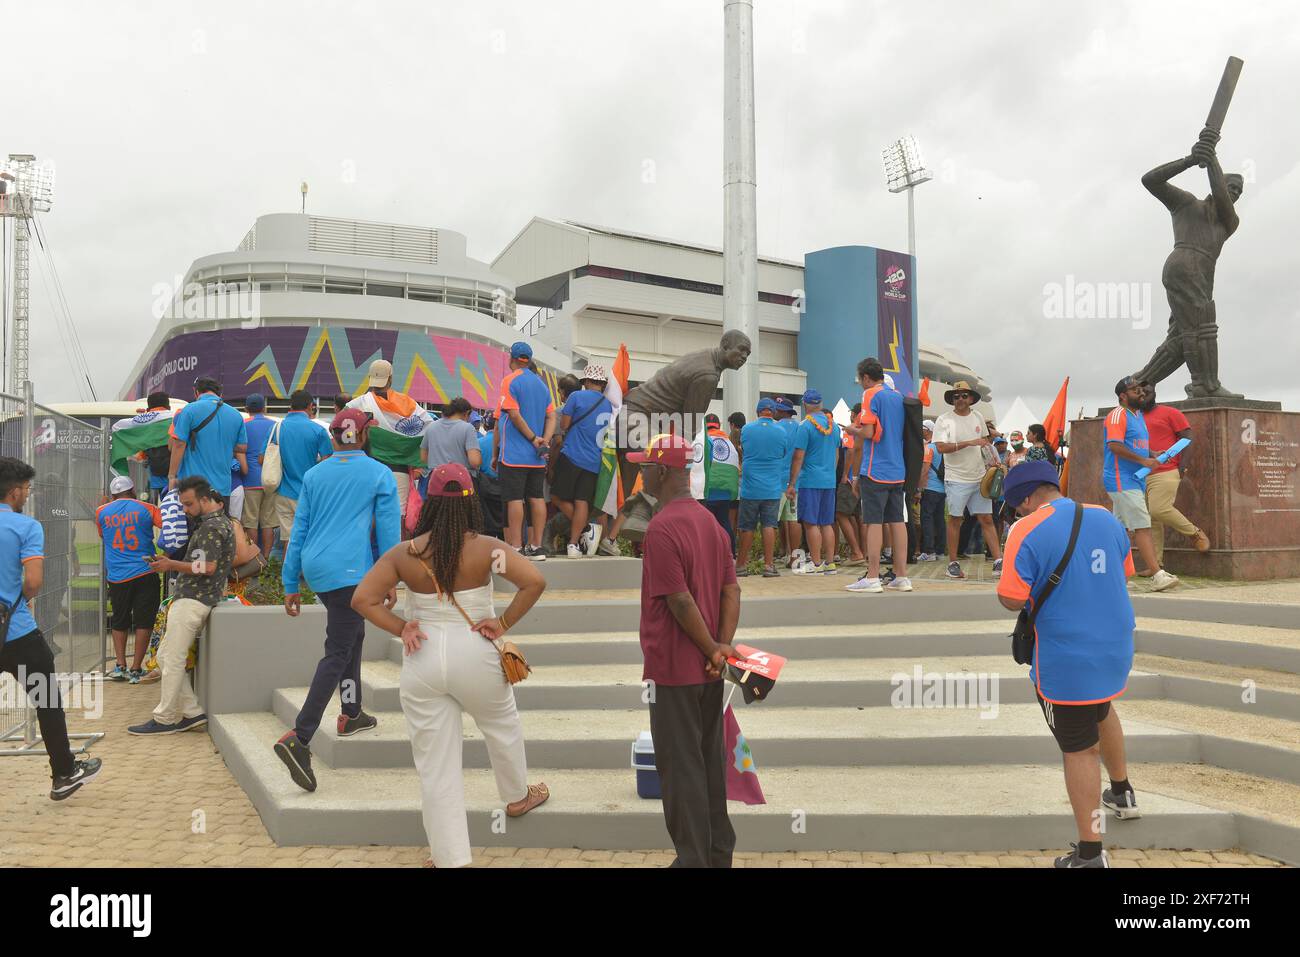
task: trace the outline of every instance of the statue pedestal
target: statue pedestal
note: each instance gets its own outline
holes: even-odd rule
[[[1244,581],[1300,577],[1300,413],[1280,411],[1280,404],[1242,400],[1197,400],[1167,403],[1181,409],[1192,426],[1192,443],[1181,459],[1186,468],[1176,501],[1176,507],[1211,538],[1210,552],[1198,553],[1189,539],[1170,530],[1165,531],[1164,565],[1172,573]],[[1071,424],[1069,495],[1076,500],[1110,507],[1101,479],[1104,415],[1076,421]]]

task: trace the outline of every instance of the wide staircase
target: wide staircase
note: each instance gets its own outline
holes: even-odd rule
[[[987,588],[930,584],[909,595],[854,596],[839,589],[849,578],[810,580],[800,594],[759,597],[747,582],[738,641],[790,659],[770,699],[746,706],[738,693],[732,702],[755,759],[766,805],[731,804],[740,849],[759,851],[870,850],[984,851],[1060,847],[1075,835],[1057,748],[1044,723],[1025,670],[1008,656],[1010,618]],[[1138,658],[1120,711],[1143,818],[1106,823],[1108,846],[1213,850],[1236,848],[1300,863],[1300,814],[1272,813],[1267,801],[1238,805],[1211,786],[1199,791],[1189,769],[1222,769],[1279,790],[1278,808],[1295,807],[1300,790],[1300,608],[1151,595],[1136,597]],[[466,715],[464,761],[471,844],[641,850],[669,845],[659,801],[638,798],[630,751],[638,733],[649,729],[637,634],[640,563],[632,559],[551,560],[541,567],[562,600],[543,600],[513,633],[535,670],[515,691],[528,745],[529,779],[550,785],[550,803],[521,819],[505,818],[480,734]],[[380,720],[377,730],[341,740],[334,732],[337,699],[312,743],[318,790],[308,794],[295,786],[271,746],[292,725],[320,651],[323,614],[290,621],[273,609],[220,610],[201,665],[213,739],[278,844],[424,844],[418,781],[399,699],[402,644],[386,634],[369,634],[363,672],[363,706]],[[259,645],[265,669],[232,660]]]

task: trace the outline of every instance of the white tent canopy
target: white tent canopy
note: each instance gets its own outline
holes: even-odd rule
[[[1017,396],[1009,406],[1001,412],[996,420],[996,427],[1001,434],[1008,435],[1013,431],[1019,431],[1026,434],[1029,426],[1036,423],[1041,423],[1042,419],[1033,415],[1021,397]]]

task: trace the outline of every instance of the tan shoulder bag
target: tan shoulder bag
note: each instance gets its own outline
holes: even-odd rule
[[[492,641],[499,653],[502,672],[506,680],[512,685],[526,679],[531,672],[531,668],[527,662],[521,650],[510,640],[494,640],[485,635],[485,639]],[[408,544],[408,552],[422,564],[434,585],[438,596],[442,597],[443,593],[430,564],[416,550],[413,541]],[[447,597],[461,614],[469,628],[473,631],[474,623],[457,600],[453,592],[448,592]]]

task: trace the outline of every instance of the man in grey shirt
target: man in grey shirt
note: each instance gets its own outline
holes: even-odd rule
[[[472,407],[464,397],[457,397],[450,402],[443,417],[432,422],[426,427],[421,446],[421,459],[428,471],[440,465],[453,463],[460,464],[474,473],[482,466],[482,454],[479,447],[477,430],[467,421]]]

